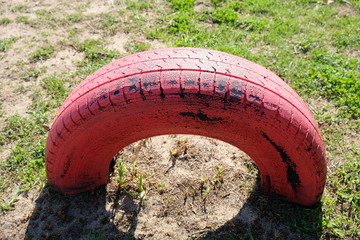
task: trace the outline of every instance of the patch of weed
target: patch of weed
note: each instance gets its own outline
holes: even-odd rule
[[[76,38],[79,32],[81,32],[81,29],[74,27],[75,28],[70,28],[67,30],[68,34],[68,36],[69,40],[74,41],[76,42],[77,40]],[[65,45],[67,44],[62,44]],[[65,40],[64,42],[66,42]]]
[[[16,22],[19,23],[31,24],[30,23],[30,21],[28,17],[24,16],[17,16],[16,18]]]
[[[167,0],[172,8],[177,11],[189,11],[193,10],[194,4],[194,0]]]
[[[124,46],[125,50],[131,53],[134,53],[148,50],[150,48],[150,44],[141,42],[131,42],[129,43]]]
[[[78,45],[77,47],[79,51],[84,52],[85,56],[84,60],[80,62],[78,62],[78,66],[82,68],[82,69],[76,72],[76,75],[81,75],[84,77],[117,58],[121,56],[120,55],[117,51],[115,51],[104,49],[103,44],[101,41],[93,39],[88,39],[83,43]]]
[[[61,21],[60,19],[57,19],[55,14],[57,10],[58,9],[52,9],[48,10],[43,9],[39,10],[36,10],[35,12],[38,18],[36,20],[38,24],[45,24],[54,28],[57,27],[58,27],[58,23],[62,22]]]
[[[102,13],[100,16],[100,28],[106,31],[111,35],[115,35],[118,29],[121,25],[121,23],[120,19],[116,16],[112,14],[108,13]]]
[[[301,92],[309,93],[312,95],[319,93],[323,96],[333,101],[337,104],[342,115],[356,118],[360,118],[360,80],[359,82],[360,74],[358,68],[360,61],[357,59],[352,59],[346,58],[342,55],[338,54],[333,54],[324,49],[316,49],[311,54],[311,58],[309,62],[309,69],[303,73],[299,74],[299,78],[295,80],[297,89]]]
[[[266,18],[257,18],[249,16],[250,17],[242,17],[240,21],[239,19],[239,26],[246,31],[255,31],[260,32],[266,29],[269,29],[269,20]]]
[[[145,177],[137,170],[136,163],[134,162],[131,167],[127,167],[125,163],[124,159],[120,159],[118,165],[117,164],[118,179],[119,189],[125,192],[131,196],[132,196],[136,197],[140,199],[141,203],[146,200],[146,189],[144,180]]]
[[[277,10],[282,6],[279,6],[280,1],[274,0],[244,0],[243,3],[242,8],[245,9],[250,12],[257,15],[270,14],[270,15],[275,14],[276,14]]]
[[[344,163],[329,177],[328,182],[331,191],[327,191],[323,199],[324,203],[324,215],[323,228],[330,234],[336,237],[344,238],[345,237],[356,238],[360,233],[360,181],[359,177],[360,165],[360,151],[358,148],[354,153],[352,160]]]
[[[21,191],[22,190],[18,187],[15,192],[14,196],[8,201],[2,201],[4,202],[0,204],[0,211],[5,212],[11,210],[13,208],[13,204],[17,201],[17,197],[20,195]],[[0,190],[1,188],[1,183],[0,185]]]
[[[12,151],[12,154],[4,161],[0,163],[0,171],[1,175],[0,179],[1,183],[1,187],[0,192],[14,183],[20,183],[22,189],[28,189],[45,180],[44,157],[44,153],[46,134],[47,130],[41,116],[34,114],[28,116],[23,116],[17,115],[11,116],[6,119],[7,123],[0,135],[0,144],[7,144],[15,141],[15,146]]]
[[[30,62],[34,63],[40,61],[44,61],[50,58],[53,53],[54,53],[55,49],[53,46],[44,46],[46,47],[41,47],[39,48],[35,51],[30,54],[30,59],[29,57]]]
[[[12,20],[8,18],[1,18],[0,21],[0,25],[4,25],[8,24],[12,22]]]
[[[33,124],[30,124],[26,122],[26,118],[19,115],[15,115],[8,117],[6,120],[7,124],[6,125],[3,129],[0,136],[0,144],[4,144],[9,143],[12,141],[21,139],[35,133],[35,134],[39,133]]]
[[[219,23],[221,24],[226,23],[232,25],[236,25],[237,23],[238,18],[238,14],[236,11],[229,7],[222,7],[220,8],[216,8],[212,13],[212,21],[215,23]]]
[[[65,21],[66,23],[71,24],[79,22],[83,20],[83,15],[80,13],[71,13],[73,14],[68,14],[70,15],[66,16]]]
[[[12,37],[8,38],[0,40],[0,52],[4,52],[8,51],[8,50],[11,46],[17,39],[16,37]]]
[[[65,80],[61,78],[55,77],[57,76],[53,76],[51,77],[47,77],[42,80],[43,84],[43,87],[46,91],[49,96],[51,96],[51,98],[55,100],[58,105],[62,105],[61,104],[69,93],[69,89],[65,87]]]
[[[139,0],[135,1],[127,1],[127,9],[132,10],[130,9],[142,10],[149,9],[151,7],[149,3],[145,0]]]
[[[17,6],[16,6],[12,8],[11,7],[11,11],[15,13],[18,12],[26,13],[29,12],[29,7],[25,5],[19,5]]]
[[[193,24],[193,20],[192,16],[186,13],[178,13],[174,15],[173,15],[169,22],[169,23],[167,26],[167,32],[174,34],[184,34],[195,33],[196,31],[195,24]]]
[[[42,73],[46,71],[46,70],[45,66],[44,68],[38,69],[32,69],[27,71],[22,74],[22,79],[24,79],[24,81],[32,81],[38,78]]]

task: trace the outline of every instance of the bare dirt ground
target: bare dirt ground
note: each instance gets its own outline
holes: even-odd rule
[[[136,171],[143,176],[146,189],[146,197],[142,200],[118,188],[117,171],[114,172],[109,185],[89,192],[71,196],[66,196],[42,186],[20,194],[12,210],[0,214],[0,239],[165,239],[234,239],[233,235],[243,239],[253,239],[253,233],[264,239],[303,239],[288,223],[278,221],[276,214],[264,215],[258,208],[258,202],[267,203],[268,198],[259,194],[257,170],[246,154],[224,142],[197,136],[157,136],[134,144],[119,152],[117,159],[124,159],[128,172]],[[52,10],[53,18],[61,18],[80,9],[85,19],[73,25],[81,32],[76,41],[81,42],[89,38],[98,39],[105,42],[106,48],[116,50],[125,55],[129,53],[124,46],[138,36],[121,31],[113,36],[105,38],[101,31],[93,27],[92,16],[112,12],[114,1],[52,0],[25,1],[21,0],[0,1],[0,18],[9,18],[11,23],[0,25],[0,38],[17,37],[16,43],[5,53],[0,53],[0,100],[1,104],[0,129],[4,126],[4,119],[14,114],[27,115],[32,102],[33,89],[39,87],[41,79],[54,74],[70,73],[76,71],[76,62],[83,58],[83,53],[78,52],[71,46],[59,45],[59,41],[68,38],[68,25],[27,24],[18,20],[20,15],[32,20],[37,18],[35,11],[40,10]],[[41,46],[50,45],[56,46],[56,50],[50,59],[32,64],[29,60],[29,54]],[[12,147],[11,143],[0,152],[0,161],[3,161],[10,155]],[[24,78],[25,73],[35,69],[43,69],[39,77]],[[165,47],[164,43],[148,41],[152,49]],[[3,199],[9,199],[15,193],[9,192]]]
[[[35,190],[21,196],[15,206],[15,210],[9,212],[1,218],[2,239],[193,239],[201,237],[203,239],[230,239],[234,235],[247,239],[251,239],[251,234],[261,230],[263,239],[301,239],[300,235],[292,232],[286,224],[262,217],[258,214],[257,201],[266,201],[266,197],[257,195],[257,171],[251,161],[244,153],[228,144],[215,140],[197,136],[174,135],[154,137],[134,144],[121,151],[117,157],[129,160],[125,162],[130,172],[135,160],[137,172],[147,176],[144,184],[148,191],[146,198],[143,202],[118,189],[116,172],[110,184],[106,187],[99,188],[94,191],[71,196],[67,196],[52,191],[45,187],[39,191]],[[179,153],[175,159],[169,152],[177,149]],[[223,170],[217,182],[216,177],[219,168]]]

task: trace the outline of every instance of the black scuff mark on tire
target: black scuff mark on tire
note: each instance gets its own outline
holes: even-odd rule
[[[66,175],[69,169],[71,164],[71,160],[72,156],[66,156],[67,159],[64,165],[63,172],[60,176],[62,178],[64,178]]]
[[[133,91],[138,92],[139,91],[138,87],[134,84],[135,85],[131,85],[129,88],[129,91],[135,90]]]
[[[205,87],[205,89],[208,88],[209,88],[209,84],[207,83],[202,83],[204,89]]]
[[[286,171],[287,181],[291,186],[295,193],[297,189],[301,184],[299,176],[296,171],[296,166],[295,164],[281,146],[279,146],[270,138],[262,131],[261,132],[262,136],[273,146],[274,146],[277,152],[279,153],[282,160],[285,163],[286,167]]]
[[[270,193],[271,179],[269,175],[265,175],[265,184],[263,186],[263,191],[266,193]]]
[[[159,84],[155,82],[144,82],[143,85],[144,88],[147,89],[149,87],[157,86]]]
[[[164,90],[162,86],[161,82],[159,82],[160,94],[161,99],[165,99],[166,97],[165,92],[164,94]]]
[[[136,77],[132,78],[130,78],[128,79],[130,83],[133,83],[134,84],[138,82],[140,80]]]
[[[179,83],[175,80],[172,80],[168,83],[172,85],[177,85]]]
[[[195,85],[195,81],[193,80],[185,80],[184,83],[186,86],[191,86]]]
[[[255,95],[250,94],[249,97],[248,101],[251,102],[260,102],[263,100],[261,98]]]
[[[227,84],[227,82],[222,80],[220,80],[216,83],[218,83],[217,89],[221,92],[225,91]]]
[[[221,117],[210,117],[206,114],[205,114],[201,111],[197,112],[199,113],[189,112],[180,112],[179,114],[184,117],[191,117],[195,119],[198,119],[202,121],[220,121],[225,120]]]

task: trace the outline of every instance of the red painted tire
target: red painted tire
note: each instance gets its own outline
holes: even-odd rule
[[[48,136],[46,152],[46,167],[49,184],[55,189],[70,194],[85,191],[108,182],[108,169],[113,156],[124,147],[138,140],[162,134],[191,134],[207,136],[227,142],[246,152],[255,162],[260,170],[263,189],[265,193],[302,205],[311,205],[320,200],[324,187],[326,176],[326,165],[324,145],[314,118],[301,98],[289,86],[273,73],[265,68],[242,58],[216,51],[190,48],[177,48],[143,52],[120,59],[105,66],[88,77],[71,93],[59,110]]]

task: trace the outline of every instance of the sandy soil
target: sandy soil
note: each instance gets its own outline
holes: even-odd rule
[[[264,239],[302,239],[298,235],[291,232],[286,225],[265,219],[259,216],[256,204],[257,200],[252,200],[257,193],[257,170],[249,158],[243,152],[228,144],[212,139],[196,136],[173,135],[155,137],[129,146],[119,153],[118,158],[126,159],[125,163],[130,171],[135,160],[137,172],[144,176],[144,184],[147,190],[147,195],[144,201],[135,198],[118,188],[116,171],[109,185],[97,189],[93,191],[71,196],[67,196],[52,191],[45,187],[39,191],[34,190],[20,196],[14,210],[2,216],[0,222],[1,229],[0,238],[5,239],[193,239],[201,237],[203,239],[231,239],[234,235],[247,239],[251,239],[251,232],[261,231]],[[219,182],[215,182],[216,174],[219,168],[223,169]],[[174,158],[169,152],[179,149],[178,157]],[[181,145],[185,143],[187,147]]]

